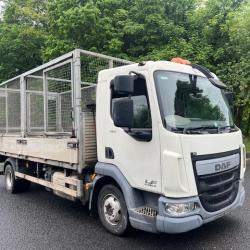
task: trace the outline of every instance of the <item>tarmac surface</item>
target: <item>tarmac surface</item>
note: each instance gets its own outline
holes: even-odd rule
[[[2,175],[0,178],[0,250],[21,250],[40,249],[44,250],[53,249],[126,249],[201,249],[250,249],[250,170],[247,170],[245,177],[246,199],[244,206],[237,210],[218,220],[205,225],[197,229],[187,233],[177,235],[157,234],[152,234],[136,230],[132,230],[128,236],[123,238],[114,236],[108,233],[101,225],[98,219],[90,216],[88,209],[83,207],[80,203],[75,203],[58,197],[47,191],[42,187],[33,184],[29,192],[13,195],[6,192],[4,186],[4,179]],[[250,167],[250,161],[247,166]]]

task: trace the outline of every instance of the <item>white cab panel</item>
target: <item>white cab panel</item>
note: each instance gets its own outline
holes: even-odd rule
[[[118,69],[106,71],[107,75],[103,73],[100,78],[102,81],[98,83],[97,94],[97,143],[98,161],[101,162],[110,163],[116,165],[133,188],[134,187],[152,192],[161,193],[161,173],[160,154],[161,156],[157,121],[158,117],[155,111],[154,103],[150,102],[151,114],[152,118],[153,136],[151,142],[139,141],[133,138],[129,135],[121,128],[115,127],[111,115],[111,106],[110,102],[111,98],[110,83],[114,76],[120,74],[128,74],[130,70],[135,70],[138,72],[138,66],[136,70],[134,65],[120,68],[124,68],[119,74]],[[105,156],[105,147],[112,148],[114,155],[114,159],[107,159]],[[152,98],[152,84],[147,81],[147,86],[150,101]],[[145,72],[140,72],[142,73],[147,76]]]

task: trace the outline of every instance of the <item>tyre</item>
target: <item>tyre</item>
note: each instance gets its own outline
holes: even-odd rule
[[[113,185],[105,185],[100,191],[97,202],[98,212],[100,220],[103,226],[110,232],[115,235],[123,236],[128,230],[129,226],[129,222],[128,213],[125,201],[122,193],[119,188]]]
[[[15,178],[15,176],[13,168],[10,164],[7,164],[5,170],[5,186],[7,191],[11,193],[15,193],[17,190],[16,191],[17,184]]]
[[[15,177],[15,173],[13,168],[11,164],[8,163],[6,166],[5,171],[5,186],[7,191],[11,193],[15,193],[27,191],[29,188],[31,183],[28,181],[21,179],[16,179]]]

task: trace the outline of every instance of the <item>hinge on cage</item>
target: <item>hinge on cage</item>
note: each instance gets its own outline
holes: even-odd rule
[[[77,142],[68,142],[67,144],[67,148],[70,149],[77,149],[79,145],[78,144]]]
[[[22,140],[21,139],[17,139],[17,144],[22,144]]]

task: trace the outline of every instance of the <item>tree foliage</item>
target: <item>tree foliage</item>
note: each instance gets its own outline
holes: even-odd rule
[[[233,89],[236,94],[235,110],[237,123],[248,134],[250,123],[250,14],[250,4],[249,0],[144,0],[16,0],[5,0],[5,12],[0,24],[0,80],[7,79],[75,48],[81,48],[135,61],[146,60],[168,60],[174,57],[184,57],[195,63],[203,64],[217,74],[221,79]]]

